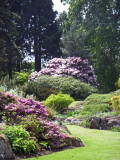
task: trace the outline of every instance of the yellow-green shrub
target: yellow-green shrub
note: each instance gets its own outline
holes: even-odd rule
[[[68,105],[74,101],[75,100],[71,97],[69,97],[71,96],[67,94],[63,94],[60,92],[56,95],[52,94],[48,97],[44,103],[45,106],[53,108],[57,111],[59,112],[63,112],[66,108],[67,110]]]
[[[120,88],[120,76],[118,80],[115,84],[116,88]]]
[[[29,76],[28,72],[24,72],[18,73],[20,72],[15,72],[15,75],[16,83],[22,85],[27,83]]]
[[[117,112],[120,112],[120,96],[113,96],[111,100],[112,104],[113,104],[114,108]]]

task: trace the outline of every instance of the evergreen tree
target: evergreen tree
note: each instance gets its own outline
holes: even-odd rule
[[[49,55],[49,56],[52,54],[54,45],[49,44],[49,41],[51,44],[52,40],[54,42],[53,37],[54,31],[53,31],[55,24],[55,20],[56,12],[53,11],[53,4],[52,0],[31,0],[28,5],[26,9],[26,16],[25,18],[28,25],[27,24],[28,34],[28,41],[32,42],[31,43],[31,47],[32,53],[35,57],[35,70],[37,71],[41,70],[41,59]],[[56,52],[57,54],[57,49]],[[54,50],[54,52],[53,55],[55,52]],[[55,48],[54,49],[55,51]]]
[[[35,70],[38,71],[41,69],[41,60],[42,58],[47,59],[53,57],[57,57],[61,55],[61,52],[59,44],[61,34],[58,29],[58,25],[55,20],[55,19],[57,12],[53,12],[53,5],[52,0],[20,0],[13,1],[15,0],[9,0],[10,5],[11,7],[11,11],[17,13],[21,18],[17,23],[18,38],[17,36],[16,41],[16,42],[19,46],[22,54],[21,61],[24,56],[30,54],[35,56]],[[20,68],[20,63],[18,60],[18,64],[17,66],[19,72]],[[20,58],[17,59],[20,60]]]
[[[9,10],[9,5],[7,0],[1,0],[0,3],[0,58],[0,67],[1,71],[3,71],[7,73],[8,71],[9,75],[9,78],[12,79],[12,72],[14,68],[14,65],[16,61],[16,57],[19,52],[18,48],[15,43],[15,38],[17,34],[16,29],[15,19],[19,17],[14,13]],[[1,76],[2,76],[2,72],[1,72]]]

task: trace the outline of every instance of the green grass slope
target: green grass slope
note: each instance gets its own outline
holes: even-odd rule
[[[85,147],[83,147],[72,149],[54,153],[49,155],[34,158],[26,159],[27,160],[120,160],[120,149],[119,151],[120,145],[120,132],[116,132],[99,130],[95,130],[83,128],[79,126],[72,125],[68,125],[68,128],[71,132],[74,135],[81,138],[84,142],[85,143]]]
[[[88,115],[92,116],[98,114],[98,113],[102,113],[107,112],[113,110],[113,106],[109,106],[109,104],[111,101],[112,96],[116,95],[120,95],[120,90],[118,90],[116,91],[111,93],[105,94],[92,94],[86,98],[83,105],[84,107],[81,113],[83,115]]]

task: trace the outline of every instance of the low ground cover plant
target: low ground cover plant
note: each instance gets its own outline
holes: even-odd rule
[[[69,107],[67,106],[75,100],[71,97],[69,96],[71,95],[63,94],[61,92],[56,95],[52,94],[48,97],[44,103],[45,105],[46,106],[54,108],[55,110],[59,112],[62,112]]]
[[[112,115],[108,113],[112,113],[114,110],[114,106],[109,103],[111,103],[111,99],[113,96],[118,97],[120,96],[116,96],[120,94],[120,90],[117,90],[117,91],[106,94],[101,94],[95,93],[97,94],[92,94],[85,99],[83,105],[84,107],[80,113],[80,116],[86,116],[84,117],[95,116],[93,115],[98,116],[103,116]],[[105,114],[106,113],[108,114]]]
[[[31,152],[35,152],[37,148],[37,144],[36,141],[30,139],[30,136],[29,132],[25,130],[22,126],[7,126],[5,127],[7,128],[0,133],[4,133],[7,136],[12,147],[14,153],[27,153],[25,154],[29,153],[30,154]]]
[[[40,76],[39,79],[34,80],[36,81],[29,81],[29,82],[24,88],[25,94],[33,95],[39,100],[45,100],[52,92],[52,94],[56,94],[61,91],[64,94],[68,94],[75,99],[84,99],[89,95],[93,93],[97,92],[97,89],[93,87],[92,87],[88,84],[69,76],[67,77],[62,77],[44,76]],[[44,93],[42,91],[44,87]],[[44,97],[42,95],[44,94]]]

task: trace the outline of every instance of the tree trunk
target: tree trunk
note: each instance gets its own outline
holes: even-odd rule
[[[20,66],[20,62],[21,61],[17,60],[17,65],[16,69],[17,67],[17,72],[20,72],[21,71]]]
[[[12,65],[11,56],[9,59],[8,66],[9,78],[10,81],[12,78]]]

